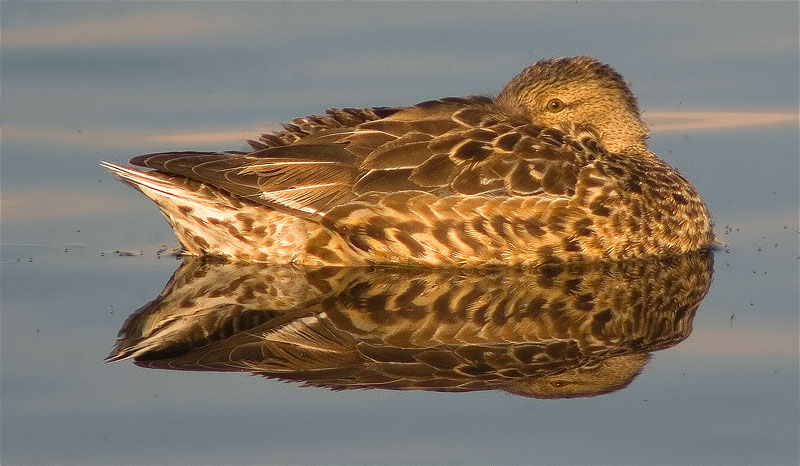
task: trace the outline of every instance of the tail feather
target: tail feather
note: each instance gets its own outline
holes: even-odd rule
[[[140,191],[148,197],[158,202],[158,198],[164,197],[177,200],[186,198],[185,190],[174,183],[173,178],[165,175],[154,172],[147,172],[119,165],[109,162],[101,161],[100,165],[113,173],[118,179]]]
[[[119,179],[142,193],[157,204],[187,253],[200,255],[207,254],[224,256],[237,260],[282,263],[295,262],[303,252],[309,235],[309,227],[321,228],[317,225],[284,212],[276,211],[265,205],[254,203],[235,195],[201,182],[180,176],[170,175],[154,171],[144,171],[107,162],[101,162],[101,166],[108,169]]]

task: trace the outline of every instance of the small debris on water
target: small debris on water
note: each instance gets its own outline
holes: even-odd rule
[[[173,247],[165,245],[162,245],[162,247],[156,251],[156,254],[159,259],[161,256],[176,257],[181,257],[183,253],[182,249],[179,247]]]
[[[126,257],[139,256],[143,255],[143,251],[139,251],[127,250],[118,249],[114,250],[101,252],[101,256],[104,256],[106,254],[114,254],[121,257]]]

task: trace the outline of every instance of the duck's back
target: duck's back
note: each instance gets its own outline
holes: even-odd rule
[[[602,147],[592,129],[570,126],[560,130],[532,124],[502,113],[489,98],[473,97],[426,102],[413,107],[333,110],[326,115],[296,119],[281,132],[262,136],[250,153],[171,153],[140,156],[130,162],[156,170],[148,173],[112,166],[118,175],[157,202],[186,249],[193,253],[217,254],[247,260],[319,264],[404,263],[422,265],[519,265],[577,259],[614,259],[678,253],[707,247],[711,240],[710,220],[699,195],[683,177],[648,151],[637,154],[610,154]]]

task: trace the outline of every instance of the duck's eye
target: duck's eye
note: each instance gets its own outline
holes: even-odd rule
[[[560,99],[554,98],[556,99],[552,99],[547,103],[546,107],[548,111],[553,113],[557,113],[561,111],[565,108],[565,104]]]

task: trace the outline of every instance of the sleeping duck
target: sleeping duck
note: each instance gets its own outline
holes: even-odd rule
[[[647,148],[648,131],[640,116],[636,99],[620,74],[608,66],[586,56],[542,60],[521,71],[496,97],[473,96],[426,101],[413,106],[333,109],[322,115],[295,118],[280,131],[259,136],[248,152],[176,152],[141,155],[129,162],[148,171],[105,162],[101,165],[157,203],[187,254],[223,256],[238,261],[324,265],[400,264],[422,266],[449,266],[536,265],[578,260],[616,260],[672,255],[709,248],[713,241],[711,218],[700,194],[684,177]]]

